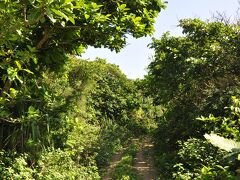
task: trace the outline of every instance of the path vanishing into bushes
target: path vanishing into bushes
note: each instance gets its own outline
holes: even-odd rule
[[[150,138],[145,138],[141,139],[133,139],[131,143],[138,144],[138,149],[134,158],[133,163],[133,167],[136,172],[137,172],[138,176],[137,180],[157,180],[158,178],[158,172],[154,165],[153,152],[153,147],[154,149],[153,143]],[[106,175],[101,179],[106,180],[113,180],[113,178],[111,178],[111,174],[112,174],[116,166],[120,163],[123,156],[124,151],[128,148],[126,147],[121,151],[119,152],[114,155],[107,170],[107,171]]]

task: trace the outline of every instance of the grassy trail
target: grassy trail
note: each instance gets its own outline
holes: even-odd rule
[[[102,179],[105,180],[157,180],[158,178],[158,174],[156,168],[154,167],[153,152],[153,144],[150,138],[143,138],[139,139],[133,139],[131,144],[126,148],[114,155],[105,175]]]
[[[106,173],[103,177],[102,179],[105,180],[109,180],[113,179],[111,177],[113,172],[116,167],[121,161],[123,154],[123,153],[125,149],[124,149],[120,151],[113,156],[109,166],[108,167]]]
[[[137,171],[140,177],[140,179],[145,180],[157,180],[158,178],[158,173],[154,165],[153,152],[153,148],[154,146],[152,141],[148,138],[144,139],[143,139],[140,145],[140,147],[138,151],[134,160],[134,167]]]

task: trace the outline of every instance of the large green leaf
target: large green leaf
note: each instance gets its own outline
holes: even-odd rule
[[[51,9],[55,14],[67,20],[69,20],[68,16],[61,11],[56,9]]]
[[[227,151],[230,152],[240,149],[240,142],[236,142],[235,140],[225,138],[217,135],[217,134],[212,133],[210,134],[205,134],[204,136],[206,139],[210,141],[210,143],[217,147],[219,147],[219,148]]]

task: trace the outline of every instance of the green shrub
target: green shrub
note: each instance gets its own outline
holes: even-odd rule
[[[99,167],[102,167],[106,165],[110,160],[113,154],[115,153],[122,148],[125,143],[127,143],[131,135],[130,131],[126,128],[118,125],[110,120],[105,120],[102,125],[101,128],[100,135],[98,140],[98,144],[99,146],[97,152],[96,160]]]
[[[82,165],[74,161],[69,153],[70,152],[63,151],[59,149],[58,150],[50,149],[52,150],[42,152],[37,162],[31,161],[29,154],[19,154],[15,152],[9,153],[11,152],[0,151],[0,179],[12,180],[13,179],[41,179],[45,180],[58,179],[78,179],[82,180],[89,179],[100,179],[100,176],[98,174],[98,169],[95,163],[94,159],[87,165],[84,164]]]
[[[174,170],[173,177],[177,179],[220,179],[225,180],[223,179],[228,179],[233,176],[231,172],[229,171],[229,167],[225,166],[224,165],[223,158],[225,154],[227,153],[215,147],[210,143],[206,141],[201,139],[192,138],[180,144],[181,149],[179,150],[177,155],[178,155],[179,160],[178,161],[179,163],[174,164]]]
[[[36,171],[29,166],[29,156],[26,154],[18,154],[15,152],[11,152],[1,151],[0,154],[0,179],[7,179],[5,180],[12,179],[34,179],[34,175]]]
[[[172,178],[172,174],[170,173],[172,173],[174,168],[173,167],[176,162],[176,154],[175,152],[163,153],[165,152],[156,151],[155,154],[155,161],[156,165],[162,176],[168,179],[170,178],[170,179]]]
[[[98,174],[98,169],[93,161],[87,166],[79,164],[73,161],[71,157],[68,152],[64,152],[64,151],[57,149],[59,150],[53,150],[47,151],[41,154],[41,156],[38,162],[37,168],[39,172],[36,174],[37,179],[83,179],[81,180],[88,179],[100,179],[99,175]]]

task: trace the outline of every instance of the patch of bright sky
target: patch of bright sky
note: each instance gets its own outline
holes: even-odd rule
[[[179,20],[185,18],[199,18],[203,20],[211,19],[212,15],[217,11],[226,13],[227,16],[234,16],[237,10],[240,6],[238,3],[238,0],[168,0],[167,8],[160,13],[156,21],[155,26],[155,30],[154,37],[159,39],[164,32],[169,31],[172,35],[177,36],[181,35],[181,29],[177,27]],[[102,48],[95,48],[89,47],[86,51],[81,58],[94,60],[97,56],[98,57],[106,59],[109,63],[113,63],[118,65],[122,71],[126,74],[128,78],[134,79],[139,78],[143,78],[147,72],[146,68],[151,61],[151,58],[153,54],[153,50],[148,48],[148,46],[151,42],[151,37],[147,37],[136,39],[129,37],[127,46],[118,53],[112,52],[110,50]]]

